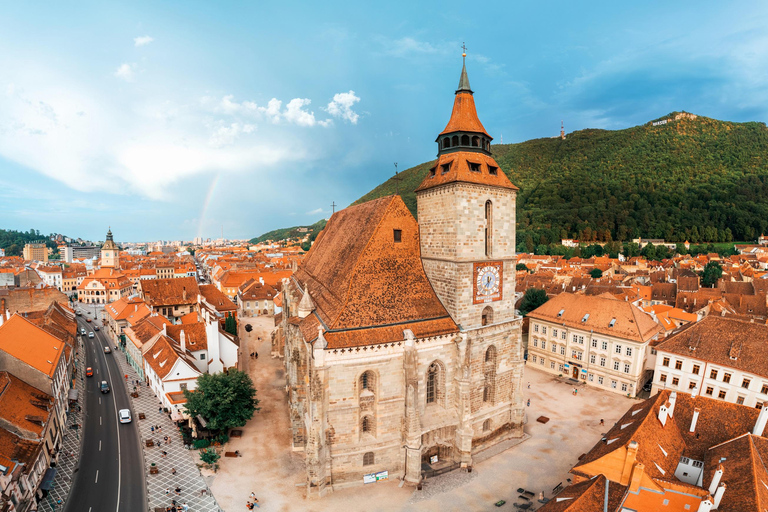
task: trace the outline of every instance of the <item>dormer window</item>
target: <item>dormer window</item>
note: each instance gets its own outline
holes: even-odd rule
[[[446,174],[450,171],[451,163],[449,162],[450,163],[442,164],[441,167],[441,174]]]
[[[494,176],[497,175],[498,168],[494,166],[490,166],[489,164],[488,168],[489,170],[489,174],[494,175]]]
[[[559,317],[563,317],[561,316],[563,315],[565,310],[563,309],[562,309],[558,312],[557,316]]]
[[[432,167],[429,172],[429,176],[430,178],[435,176],[436,174],[436,167]]]
[[[472,162],[468,162],[469,167],[471,172],[481,173],[480,164]]]
[[[581,321],[584,322],[586,322],[589,318],[590,314],[588,313],[586,314],[585,314]]]
[[[395,243],[400,243],[402,240],[402,230],[398,229],[394,229],[393,232],[393,238]]]
[[[617,319],[613,318],[612,319],[609,324],[609,327],[614,327],[616,320]]]

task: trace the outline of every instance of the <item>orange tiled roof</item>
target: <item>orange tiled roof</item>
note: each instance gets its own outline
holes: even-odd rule
[[[293,284],[299,287],[295,292],[300,296],[306,286],[316,308],[314,313],[300,322],[306,341],[317,338],[317,326],[323,323],[329,348],[337,348],[384,343],[392,340],[391,326],[399,332],[397,339],[403,339],[402,331],[412,327],[418,330],[421,336],[436,336],[459,330],[433,291],[421,265],[418,225],[399,196],[389,196],[344,209],[334,214],[315,242],[304,262],[294,276]],[[401,229],[401,242],[394,243],[393,229]],[[354,329],[355,336],[341,334]]]
[[[140,284],[143,298],[151,307],[157,307],[187,304],[195,304],[197,301],[197,296],[200,292],[198,285],[194,277],[184,277],[180,278],[158,279],[141,281]]]
[[[445,128],[439,135],[461,131],[480,133],[491,138],[480,121],[478,117],[472,92],[458,92],[455,96],[451,116]]]
[[[516,186],[512,184],[507,176],[492,157],[483,153],[466,151],[458,151],[440,155],[438,159],[430,169],[430,171],[416,190],[418,192],[449,183],[458,182],[472,183],[517,190]],[[478,165],[479,171],[472,171],[469,163]]]
[[[24,362],[39,371],[52,378],[66,346],[65,342],[19,315],[15,314],[0,327],[0,351],[5,352],[11,356]]]
[[[41,435],[50,416],[54,401],[52,396],[26,383],[3,370],[0,374],[0,418],[9,424],[37,435]]]
[[[205,300],[209,303],[219,312],[236,311],[237,307],[228,296],[219,290],[214,285],[208,284],[199,285],[200,294],[205,298]]]

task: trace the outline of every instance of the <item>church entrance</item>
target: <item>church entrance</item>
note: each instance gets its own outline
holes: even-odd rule
[[[579,367],[575,366],[572,366],[572,378],[574,379],[578,379],[579,377]]]

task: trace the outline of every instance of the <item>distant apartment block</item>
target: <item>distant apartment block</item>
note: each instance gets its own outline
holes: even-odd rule
[[[23,257],[25,261],[37,261],[47,263],[48,261],[48,251],[47,247],[44,242],[26,243],[23,252]]]
[[[63,260],[70,263],[77,259],[79,260],[84,259],[96,259],[100,258],[101,246],[66,246],[63,251]]]

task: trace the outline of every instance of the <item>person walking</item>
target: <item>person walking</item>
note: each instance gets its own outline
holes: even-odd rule
[[[600,421],[599,425],[603,426],[604,424],[604,419],[601,418]]]

